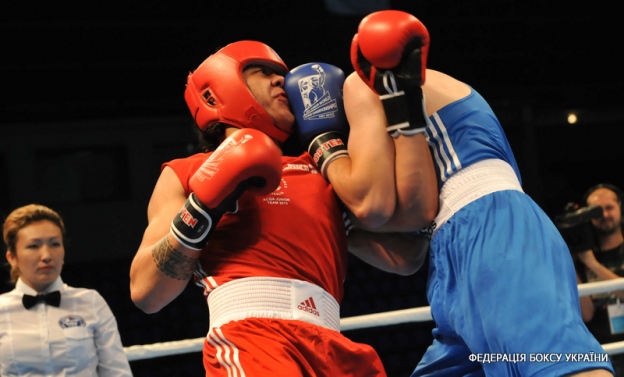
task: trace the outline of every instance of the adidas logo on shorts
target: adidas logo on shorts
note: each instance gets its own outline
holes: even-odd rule
[[[297,308],[300,310],[310,313],[317,316],[321,316],[317,309],[313,299],[313,297],[309,297],[308,299],[300,303]]]

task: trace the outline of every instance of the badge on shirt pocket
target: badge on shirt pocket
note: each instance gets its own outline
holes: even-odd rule
[[[97,360],[97,352],[94,339],[94,331],[92,327],[88,326],[84,318],[76,315],[71,315],[63,317],[59,320],[59,324],[62,329],[65,336],[65,355],[78,370],[84,368]]]
[[[609,318],[610,328],[612,334],[617,334],[624,333],[624,304],[620,303],[619,298],[616,303],[607,306]]]
[[[60,318],[59,320],[59,324],[61,328],[66,329],[80,327],[84,327],[86,326],[86,322],[82,317],[75,315],[70,315]]]

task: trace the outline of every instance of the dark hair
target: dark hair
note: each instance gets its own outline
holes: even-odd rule
[[[215,123],[210,125],[207,129],[203,131],[197,127],[195,127],[196,132],[198,136],[198,146],[201,151],[206,152],[210,152],[215,150],[223,141],[225,137],[225,129],[232,126],[222,123]]]
[[[583,205],[587,205],[587,201],[591,194],[597,190],[603,188],[607,189],[615,193],[615,194],[617,198],[617,202],[621,205],[622,201],[623,193],[621,189],[614,185],[607,183],[600,183],[589,188],[583,196],[582,201]]]
[[[8,252],[16,256],[16,245],[18,232],[23,228],[35,222],[46,220],[52,222],[60,228],[63,238],[65,238],[65,226],[62,218],[57,212],[45,206],[37,204],[31,204],[17,208],[12,211],[5,220],[3,226],[3,239]],[[16,282],[20,274],[19,270],[11,267],[10,275],[12,283]]]

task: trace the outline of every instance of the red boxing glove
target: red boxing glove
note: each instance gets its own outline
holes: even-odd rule
[[[373,66],[384,69],[393,69],[401,64],[406,54],[411,53],[413,49],[420,49],[421,80],[420,85],[424,84],[427,57],[429,46],[429,34],[425,26],[413,15],[401,11],[391,10],[386,10],[370,14],[361,21],[358,29],[360,50]]]
[[[425,131],[426,123],[424,109],[424,100],[420,86],[425,83],[426,71],[426,63],[429,45],[429,34],[424,25],[415,17],[405,12],[393,10],[386,10],[370,14],[361,21],[351,46],[351,59],[354,69],[368,86],[380,95],[388,121],[388,132],[396,138],[399,134],[412,135]]]
[[[226,138],[194,174],[189,181],[189,188],[205,206],[213,208],[219,205],[241,184],[245,184],[248,190],[258,195],[266,195],[274,191],[280,183],[282,166],[281,159],[281,150],[267,135],[260,131],[249,128],[244,128],[236,131]]]
[[[372,77],[381,74],[378,72],[372,73],[368,66],[378,70],[390,70],[403,82],[408,81],[414,85],[417,80],[418,85],[424,84],[426,76],[426,67],[430,38],[426,27],[414,16],[405,12],[394,10],[385,10],[372,13],[364,18],[359,24],[358,31],[353,40],[351,50],[351,60],[355,69],[363,80],[368,83],[371,88],[380,94],[387,93],[376,86]],[[362,59],[366,60],[364,67],[360,67]]]
[[[238,198],[246,191],[259,195],[266,195],[274,191],[280,183],[282,170],[281,149],[263,132],[249,128],[245,128],[232,133],[205,161],[189,180],[189,187],[192,192],[185,204],[172,222],[171,231],[175,238],[184,246],[192,249],[201,250],[207,243],[208,236],[224,213],[235,211]]]

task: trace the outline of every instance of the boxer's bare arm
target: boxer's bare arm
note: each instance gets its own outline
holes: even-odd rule
[[[388,221],[382,225],[374,228],[378,231],[415,231],[427,226],[433,221],[438,209],[438,196],[437,181],[431,155],[424,134],[401,136],[395,139],[389,136],[386,131],[387,123],[383,107],[378,95],[371,90],[360,78],[356,73],[352,73],[346,80],[344,87],[345,108],[352,131],[349,141],[349,153],[370,153],[369,150],[358,151],[357,137],[365,130],[375,130],[379,133],[377,137],[379,146],[386,143],[379,153],[394,153],[393,164],[390,168],[395,170],[396,192],[386,192],[386,196],[396,195],[397,201],[392,215]]]
[[[424,133],[410,136],[401,135],[395,139],[396,159],[395,163],[397,188],[397,207],[391,220],[385,224],[385,228],[395,231],[409,231],[426,227],[431,224],[438,212],[438,183],[434,167],[434,162],[424,135]],[[469,95],[471,90],[467,85],[443,73],[431,69],[427,69],[426,81],[422,87],[425,100],[425,112],[430,116],[447,105]]]
[[[359,229],[353,229],[349,234],[349,251],[363,261],[375,267],[384,271],[401,275],[409,275],[413,274],[420,269],[427,255],[429,244],[428,238],[409,233],[398,233],[372,232]]]
[[[426,69],[426,81],[422,87],[425,98],[425,108],[428,118],[436,112],[449,104],[469,95],[471,91],[470,87],[464,83],[444,73],[430,69]]]
[[[182,247],[176,239],[170,233],[171,222],[187,199],[182,186],[172,169],[166,167],[162,172],[154,190],[148,206],[148,225],[144,233],[142,241],[131,265],[130,274],[130,285],[131,297],[134,303],[145,312],[150,313],[156,312],[173,300],[185,289],[195,269],[199,252]]]

